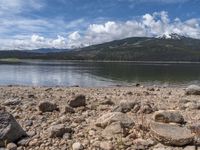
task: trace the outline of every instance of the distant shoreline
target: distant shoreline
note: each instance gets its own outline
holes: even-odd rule
[[[0,59],[0,63],[3,62],[21,62],[34,61],[32,62],[37,61],[53,61],[68,62],[100,62],[105,63],[103,62],[108,63],[106,62],[111,63],[138,63],[147,64],[145,63],[152,64],[200,64],[200,62],[186,61],[124,61],[116,60],[118,61],[108,60],[70,60],[54,59],[14,59],[10,58],[12,59]]]

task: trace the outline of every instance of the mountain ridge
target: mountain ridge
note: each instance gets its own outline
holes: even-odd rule
[[[45,59],[78,60],[99,60],[106,61],[104,60],[117,61],[196,61],[200,62],[200,40],[173,34],[173,38],[167,38],[145,37],[132,37],[120,40],[117,40],[100,44],[88,46],[88,47],[79,48],[72,50],[67,50],[58,52],[40,53],[36,52],[34,53],[29,51],[24,52],[14,52],[16,51],[8,52],[4,51],[4,52],[0,51],[0,58],[9,58],[32,59]]]

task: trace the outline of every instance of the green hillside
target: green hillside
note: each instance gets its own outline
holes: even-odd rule
[[[21,52],[19,51],[9,51],[11,52],[3,51],[0,52],[0,58],[18,58],[23,59],[27,58],[36,59],[51,59],[74,60],[99,60],[122,61],[200,61],[200,40],[196,39],[189,38],[183,37],[170,39],[162,38],[158,38],[136,37],[132,37],[134,38],[129,38],[96,45],[91,46],[80,49],[76,49],[71,51],[58,52],[54,53],[33,53],[26,51]]]

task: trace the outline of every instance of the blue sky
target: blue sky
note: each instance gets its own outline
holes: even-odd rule
[[[146,37],[159,36],[165,34],[176,33],[194,38],[200,38],[200,1],[198,0],[0,0],[0,50],[13,49],[35,49],[45,47],[66,48],[79,47],[91,45],[128,37],[140,36],[148,36]]]

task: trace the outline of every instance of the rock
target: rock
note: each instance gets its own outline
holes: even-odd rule
[[[155,91],[155,88],[153,87],[148,87],[147,90],[150,91]]]
[[[101,105],[115,105],[115,103],[111,100],[106,100],[102,102],[101,101]]]
[[[113,123],[106,127],[102,132],[102,136],[106,138],[117,137],[121,137],[124,132],[124,130],[120,122],[113,122]]]
[[[28,94],[28,96],[26,97],[31,98],[36,98],[34,94]]]
[[[11,143],[7,144],[7,147],[5,147],[9,150],[17,150],[17,145],[14,143]]]
[[[31,120],[26,120],[24,123],[25,126],[32,126],[33,125],[33,121]]]
[[[44,101],[40,103],[39,106],[39,110],[42,112],[53,112],[54,110],[58,110],[58,108],[56,104],[55,103],[47,102],[49,101]]]
[[[3,104],[3,105],[8,106],[13,106],[21,104],[21,100],[17,99],[8,99],[10,100],[6,100]]]
[[[153,147],[153,150],[179,150],[177,149],[173,149],[172,147],[166,146],[160,143],[159,143]],[[182,150],[182,148],[180,149]]]
[[[131,109],[133,109],[137,102],[133,101],[121,100],[123,101],[120,101],[119,105],[114,108],[113,111],[114,112],[120,112],[125,113],[131,111]]]
[[[34,139],[30,141],[29,140],[29,144],[28,142],[29,146],[34,146],[34,147],[38,146],[40,142],[39,143],[38,139]]]
[[[137,139],[133,141],[135,149],[140,150],[144,150],[149,149],[149,147],[154,145],[154,142],[150,140],[138,139]]]
[[[191,110],[195,110],[200,109],[200,104],[199,104],[196,102],[190,102],[183,104],[181,108],[182,109]]]
[[[194,150],[197,148],[194,146],[186,146],[186,147],[182,149],[184,150]],[[198,147],[197,149],[198,150]]]
[[[100,149],[103,150],[114,150],[113,144],[112,143],[107,141],[104,141],[100,143]]]
[[[154,105],[155,104],[146,103],[142,103],[138,112],[139,113],[145,114],[149,114],[154,112],[158,110],[157,109]]]
[[[127,116],[129,115],[119,112],[111,112],[106,114],[105,114],[96,120],[95,125],[99,127],[105,128],[106,127],[114,122],[120,122],[123,127],[125,127],[129,128],[133,126],[134,124],[133,120],[132,119]]]
[[[136,104],[132,110],[133,113],[135,113],[139,112],[141,106],[138,102],[138,104]]]
[[[112,111],[115,112],[119,112],[126,113],[130,111],[131,111],[135,113],[140,113],[149,114],[157,110],[157,108],[153,105],[155,104],[146,103],[148,102],[144,103],[140,103],[136,101],[130,101],[124,100],[122,101],[121,101],[119,105],[115,107]]]
[[[82,144],[78,142],[74,143],[72,146],[72,150],[83,150],[84,148]]]
[[[195,124],[188,125],[188,127],[191,131],[191,132],[195,134],[194,142],[196,146],[197,145],[200,146],[200,124],[199,123],[195,123]]]
[[[32,137],[36,135],[36,132],[34,131],[28,131],[27,134],[29,137]]]
[[[66,133],[63,135],[63,139],[67,140],[71,139],[71,133]]]
[[[188,95],[200,95],[200,86],[196,85],[191,85],[187,87],[186,90],[185,94]]]
[[[188,128],[192,131],[190,132],[194,133],[198,135],[200,135],[200,124],[198,123],[194,123],[196,124],[192,124],[188,125]]]
[[[53,88],[47,88],[44,90],[48,92],[53,90]]]
[[[48,133],[50,138],[63,137],[64,134],[66,133],[70,133],[73,131],[69,128],[66,128],[64,124],[57,124],[59,125],[55,125],[51,126],[48,130]]]
[[[20,126],[12,115],[5,111],[0,111],[0,147],[5,146],[5,140],[7,143],[11,143],[16,141],[25,136],[27,136],[26,132],[23,130],[21,126]]]
[[[140,87],[140,84],[138,83],[135,84],[136,87]]]
[[[17,145],[20,146],[27,146],[31,140],[32,139],[28,137],[26,138],[25,138],[17,142]]]
[[[156,140],[162,143],[162,144],[174,146],[183,146],[192,143],[194,139],[194,134],[192,134],[190,130],[185,127],[180,127],[176,125],[167,124],[163,123],[151,122],[150,127],[152,137]]]
[[[76,108],[77,107],[86,106],[86,97],[83,95],[78,95],[77,97],[69,102],[69,104],[71,107],[75,107]]]
[[[184,119],[182,115],[181,115],[179,111],[173,110],[162,110],[155,112],[153,116],[154,121],[158,122],[167,123],[180,123],[180,124],[184,123]]]
[[[64,106],[64,113],[75,113],[75,110],[71,107],[69,105],[65,105],[67,106]]]

